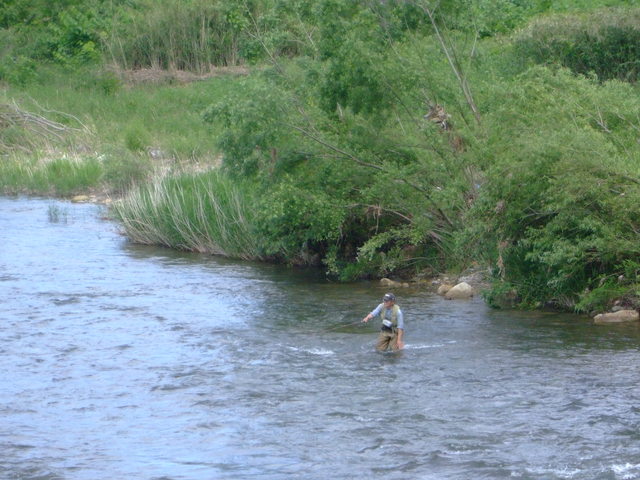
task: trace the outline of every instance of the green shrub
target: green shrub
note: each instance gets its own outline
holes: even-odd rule
[[[630,95],[631,87],[616,82],[602,86],[589,79],[571,77],[567,72],[536,68],[514,81],[508,92],[494,97],[496,108],[487,120],[500,125],[488,139],[492,152],[500,153],[486,171],[486,182],[480,190],[479,200],[469,214],[479,216],[486,224],[471,222],[467,232],[472,239],[475,235],[485,236],[480,245],[491,245],[498,277],[514,287],[521,302],[528,305],[553,304],[565,308],[574,306],[583,291],[593,291],[606,276],[619,276],[625,261],[636,261],[640,255],[637,231],[640,224],[640,185],[638,181],[638,145],[627,132],[638,128],[636,113],[640,107],[637,97]]]
[[[49,24],[49,51],[52,59],[60,63],[75,63],[80,64],[93,62],[99,59],[101,54],[100,49],[102,30],[105,26],[101,16],[91,9],[82,9],[78,7],[72,6],[60,12],[56,22]]]
[[[282,257],[298,263],[308,263],[304,260],[305,255],[324,254],[328,244],[335,243],[339,240],[346,214],[344,207],[324,192],[304,190],[285,179],[263,194],[256,207],[260,213],[256,222],[257,232],[266,239],[263,248],[267,254]]]
[[[16,58],[5,56],[0,59],[0,80],[4,81],[12,85],[23,87],[32,82],[37,78],[36,65],[35,61],[27,57],[21,55]]]
[[[273,173],[277,163],[292,147],[292,139],[295,135],[291,127],[294,123],[297,116],[293,106],[292,98],[277,85],[261,78],[257,81],[250,79],[240,81],[241,89],[230,94],[223,100],[206,108],[203,113],[204,121],[217,126],[221,131],[217,143],[224,154],[224,164],[228,173],[235,176],[253,176]]]
[[[14,41],[7,44],[4,54],[14,58],[23,57],[39,61],[51,61],[62,64],[73,66],[94,62],[101,58],[102,41],[109,28],[112,4],[98,0],[84,0],[86,1],[31,2],[13,3],[0,7],[0,20],[4,22]]]
[[[580,300],[575,306],[575,311],[587,313],[602,312],[610,309],[613,305],[613,300],[623,297],[630,289],[619,284],[614,280],[610,280],[592,290],[588,290],[582,293]]]

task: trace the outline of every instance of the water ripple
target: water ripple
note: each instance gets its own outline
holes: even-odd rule
[[[407,317],[406,350],[386,356],[374,351],[375,325],[355,325],[376,303],[382,291],[374,284],[333,285],[312,274],[271,265],[238,262],[128,244],[92,205],[66,205],[70,222],[52,225],[46,218],[50,200],[0,199],[0,242],[12,246],[11,255],[0,256],[0,280],[3,290],[0,334],[0,477],[11,479],[83,480],[144,479],[169,480],[335,478],[460,480],[469,478],[545,480],[640,479],[640,391],[637,387],[637,359],[640,342],[640,329],[634,327],[596,328],[587,320],[571,316],[489,310],[481,301],[453,303],[420,291],[399,296]]]

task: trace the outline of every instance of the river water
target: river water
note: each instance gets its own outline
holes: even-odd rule
[[[638,326],[595,326],[587,317],[489,310],[480,300],[450,302],[423,291],[396,292],[406,317],[406,349],[398,354],[375,353],[376,327],[356,323],[376,305],[384,292],[374,282],[342,285],[329,282],[316,273],[129,244],[100,207],[44,199],[0,197],[0,479],[41,480],[382,479],[640,479],[640,330]]]

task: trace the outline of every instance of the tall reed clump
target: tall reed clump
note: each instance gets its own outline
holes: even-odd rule
[[[242,30],[248,22],[244,6],[233,2],[214,2],[203,0],[168,0],[159,9],[155,2],[145,1],[139,2],[137,8],[130,10],[120,23],[115,21],[112,36],[107,42],[107,49],[115,63],[126,69],[150,68],[188,70],[202,73],[207,71],[213,66],[237,65],[241,62],[242,56],[240,50]]]
[[[261,259],[259,243],[254,227],[254,220],[251,207],[252,201],[249,190],[232,183],[222,174],[215,170],[200,174],[184,174],[179,176],[159,178],[130,192],[126,197],[113,205],[113,212],[121,222],[128,237],[135,243],[159,245],[185,250],[244,259]]]

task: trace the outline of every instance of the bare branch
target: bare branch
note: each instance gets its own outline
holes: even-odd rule
[[[12,104],[0,104],[0,130],[12,127],[18,127],[25,130],[28,134],[29,140],[26,140],[27,145],[8,145],[4,143],[1,145],[3,150],[19,149],[20,150],[29,151],[35,144],[37,139],[54,140],[60,141],[64,139],[64,135],[70,131],[77,131],[79,130],[51,120],[43,116],[39,115],[23,110],[14,103]]]
[[[367,162],[348,152],[330,143],[319,136],[299,126],[289,124],[288,126],[321,145],[360,165],[365,167],[374,169],[391,175],[392,173],[380,165]],[[401,177],[398,180],[423,194],[426,199],[431,203],[441,220],[450,226],[453,226],[453,223],[444,212],[434,201],[431,197],[429,190],[406,179]]]
[[[408,223],[412,223],[412,219],[409,217],[397,211],[382,207],[379,205],[374,205],[358,203],[354,203],[356,204],[351,204],[346,206],[346,208],[356,208],[365,207],[368,209],[377,210],[381,212],[384,211],[397,216],[404,220]]]
[[[350,153],[328,142],[316,135],[301,127],[294,125],[289,124],[288,126],[323,146],[363,166],[381,171],[386,171],[381,166],[369,163],[362,160]]]
[[[419,6],[428,16],[434,29],[436,36],[447,59],[461,87],[463,93],[468,104],[471,109],[478,124],[481,124],[481,117],[470,90],[466,77],[461,70],[460,65],[455,56],[455,52],[453,49],[449,49],[441,32],[437,25],[432,9],[427,6],[421,5]]]

